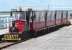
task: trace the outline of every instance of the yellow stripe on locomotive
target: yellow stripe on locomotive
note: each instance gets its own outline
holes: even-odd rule
[[[21,40],[21,37],[20,39],[19,34],[5,34],[2,39],[3,40]]]

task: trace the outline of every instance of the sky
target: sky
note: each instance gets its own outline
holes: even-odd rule
[[[12,9],[17,8],[21,6],[23,8],[27,8],[40,9],[48,9],[53,10],[62,9],[60,10],[64,9],[62,10],[68,9],[72,9],[72,0],[0,0],[0,11],[10,11]]]

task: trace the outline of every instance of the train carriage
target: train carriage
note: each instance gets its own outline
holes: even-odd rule
[[[35,14],[35,19],[33,21],[33,28],[35,31],[39,31],[41,29],[45,27],[45,16],[44,18],[45,12],[43,11],[36,11]]]
[[[44,28],[46,23],[46,27],[47,26],[50,27],[48,26],[61,25],[63,23],[64,24],[65,23],[66,25],[67,21],[67,13],[68,12],[59,10],[53,11],[31,11],[33,10],[29,11],[18,12],[16,12],[20,14],[16,14],[19,16],[15,16],[16,21],[15,19],[16,23],[15,21],[16,25],[16,26],[21,32],[24,31],[38,31],[40,29]],[[45,19],[45,16],[47,12],[47,14],[46,18],[48,19]],[[26,13],[29,12],[28,14]]]
[[[60,10],[59,10],[57,11],[56,12],[56,25],[61,25],[62,23],[61,22],[62,18],[61,14],[62,16],[62,14]]]
[[[63,16],[62,21],[63,19],[63,24],[67,24],[68,18],[68,11],[63,11]]]
[[[55,16],[55,11],[51,11],[50,18],[50,26],[55,26],[55,21],[56,23],[55,19],[56,21]]]

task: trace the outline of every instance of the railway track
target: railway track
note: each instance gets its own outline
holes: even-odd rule
[[[9,47],[16,44],[23,42],[24,41],[18,41],[16,42],[0,42],[0,50],[4,49],[5,48]]]
[[[0,50],[4,48],[6,48],[13,45],[23,42],[23,40],[18,40],[19,38],[17,34],[17,36],[12,34],[6,34],[1,36],[0,37],[1,37],[0,40]]]
[[[11,46],[25,41],[28,39],[29,39],[29,37],[24,35],[24,36],[16,34],[6,34],[1,36],[0,37],[1,37],[0,40],[0,50],[2,50],[3,49]]]
[[[1,42],[0,45],[0,50],[3,48],[5,48],[14,44],[14,42]]]

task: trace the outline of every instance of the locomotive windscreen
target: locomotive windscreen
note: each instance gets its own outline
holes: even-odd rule
[[[26,18],[26,11],[22,11],[24,12],[13,12],[13,15],[12,16],[14,20],[25,20]]]

